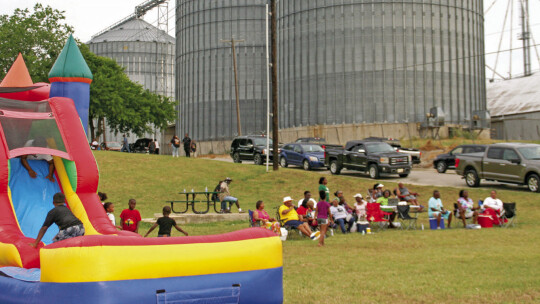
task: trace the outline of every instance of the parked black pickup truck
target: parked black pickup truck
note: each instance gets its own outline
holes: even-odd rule
[[[328,147],[325,151],[325,164],[330,170],[332,174],[339,174],[343,168],[360,171],[368,173],[371,178],[375,179],[379,178],[380,174],[397,174],[401,177],[407,177],[411,171],[412,165],[411,156],[403,153],[396,152],[392,146],[384,142],[368,141],[361,140],[359,141],[349,141],[344,148],[340,148]]]

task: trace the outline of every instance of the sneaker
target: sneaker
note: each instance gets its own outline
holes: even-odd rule
[[[320,237],[320,231],[315,231],[317,232],[313,232],[310,236],[310,239],[313,240],[318,240]]]
[[[244,210],[243,212],[241,208],[239,208],[238,211],[240,213],[244,213]]]
[[[441,228],[442,227],[437,227],[437,230],[440,230]]]

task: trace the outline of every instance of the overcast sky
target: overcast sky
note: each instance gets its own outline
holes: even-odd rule
[[[140,4],[144,0],[91,0],[87,1],[73,0],[0,0],[0,14],[12,14],[16,8],[32,8],[35,3],[39,2],[60,10],[65,11],[66,23],[72,25],[75,30],[75,36],[82,41],[90,40],[91,36],[112,24],[133,13],[136,5]],[[512,0],[484,0],[485,11],[490,8],[485,17],[486,21],[485,28],[486,39],[485,43],[486,53],[486,64],[494,68],[496,59],[496,54],[489,54],[496,52],[498,48],[508,3]],[[508,16],[505,34],[500,50],[508,50],[512,39],[512,48],[519,48],[522,42],[517,39],[520,27],[520,23],[518,10],[520,0],[513,0],[514,5],[513,32],[510,37],[510,16]],[[534,12],[540,11],[540,0],[530,0],[530,10],[531,14],[530,27],[536,42],[531,41],[531,46],[540,43],[540,14]],[[497,71],[507,78],[509,72],[510,52],[502,52],[499,57]],[[512,56],[512,73],[516,75],[522,73],[522,50],[514,50]],[[175,0],[169,0],[170,19],[169,24],[169,34],[174,36],[174,7]],[[151,24],[157,25],[157,10],[155,9],[143,18]],[[533,47],[531,53],[533,70],[539,70],[538,55]],[[487,69],[486,77],[491,78],[493,73]]]

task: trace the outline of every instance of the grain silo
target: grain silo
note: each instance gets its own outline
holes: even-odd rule
[[[340,0],[314,1],[308,0],[279,0],[278,5],[278,58],[280,117],[280,127],[283,141],[292,140],[297,136],[316,135],[330,137],[338,133],[335,126],[350,128],[345,137],[359,137],[368,135],[399,136],[415,135],[431,108],[438,107],[444,111],[446,125],[469,125],[474,112],[486,110],[484,59],[483,1],[457,0],[394,1]],[[313,132],[313,126],[319,126],[318,132]],[[374,128],[365,128],[372,123]]]
[[[118,25],[92,38],[88,44],[91,51],[97,55],[114,59],[117,63],[125,68],[125,72],[132,81],[140,83],[145,88],[158,94],[170,97],[174,97],[174,79],[175,73],[174,69],[175,39],[163,31],[150,24],[142,19],[133,19]]]
[[[175,87],[175,61],[174,57],[175,47],[175,39],[162,30],[139,18],[128,18],[127,21],[119,23],[93,37],[88,43],[90,50],[97,55],[114,59],[120,65],[125,68],[125,72],[131,80],[140,84],[146,89],[163,96],[174,97]],[[162,142],[170,140],[169,135],[162,139],[160,129],[152,134],[146,134],[142,136],[149,138],[155,137]],[[118,141],[122,140],[122,134],[115,134],[107,131],[107,141]],[[130,144],[139,137],[132,133],[129,137]],[[161,146],[166,149],[166,144]]]
[[[206,0],[202,1],[176,0],[176,35],[177,99],[180,103],[177,127],[177,134],[190,133],[191,138],[202,141],[218,141],[229,140],[237,134],[235,90],[231,44],[222,40],[244,40],[236,44],[239,91],[239,97],[242,134],[259,134],[266,130],[266,60],[265,37],[265,0],[224,1]],[[203,152],[216,151],[215,147],[202,147]]]

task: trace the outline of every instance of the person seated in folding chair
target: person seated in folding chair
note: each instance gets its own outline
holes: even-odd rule
[[[503,206],[503,202],[499,199],[497,197],[497,192],[493,189],[490,194],[490,197],[488,197],[484,200],[482,205],[483,213],[484,214],[490,215],[493,223],[493,225],[497,225],[499,226],[503,224],[501,220],[501,216],[503,215],[504,211]]]
[[[384,190],[383,192],[383,196],[378,198],[376,202],[378,203],[382,206],[387,206],[388,204],[388,200],[391,194],[391,191],[389,190]],[[395,228],[395,226],[393,224],[394,221],[397,214],[395,211],[392,211],[389,217],[389,228]]]
[[[408,188],[406,188],[402,182],[398,183],[398,187],[396,190],[396,195],[400,200],[401,201],[405,201],[410,204],[412,205],[419,206],[418,212],[419,212],[423,211],[424,207],[425,206],[420,205],[417,198],[421,194],[413,192],[410,192]]]
[[[279,222],[276,219],[269,217],[268,213],[264,210],[265,206],[264,202],[260,200],[256,202],[256,209],[253,213],[253,221],[256,227],[262,227],[271,230],[278,235],[281,235]]]
[[[288,196],[283,199],[283,204],[278,210],[279,216],[284,226],[297,229],[303,234],[309,238],[311,234],[311,231],[307,223],[301,221],[298,214],[295,209],[294,205],[292,203],[292,198]]]
[[[311,201],[314,199],[309,198],[311,199],[305,199],[301,200],[301,205],[297,208],[296,212],[297,212],[301,221],[306,222],[310,226],[311,230],[316,230],[318,226],[317,222],[313,215],[314,215],[314,208],[315,204]]]
[[[433,197],[429,199],[428,206],[428,214],[429,218],[433,218],[437,219],[437,229],[441,229],[440,226],[440,221],[446,219],[449,221],[447,227],[449,228],[451,227],[452,213],[449,211],[444,209],[439,190],[435,190],[433,193]]]
[[[468,190],[460,190],[459,194],[458,205],[458,210],[459,214],[457,214],[462,221],[465,229],[467,225],[466,219],[472,218],[474,224],[478,224],[478,211],[481,207],[474,207],[474,201],[468,197]]]

